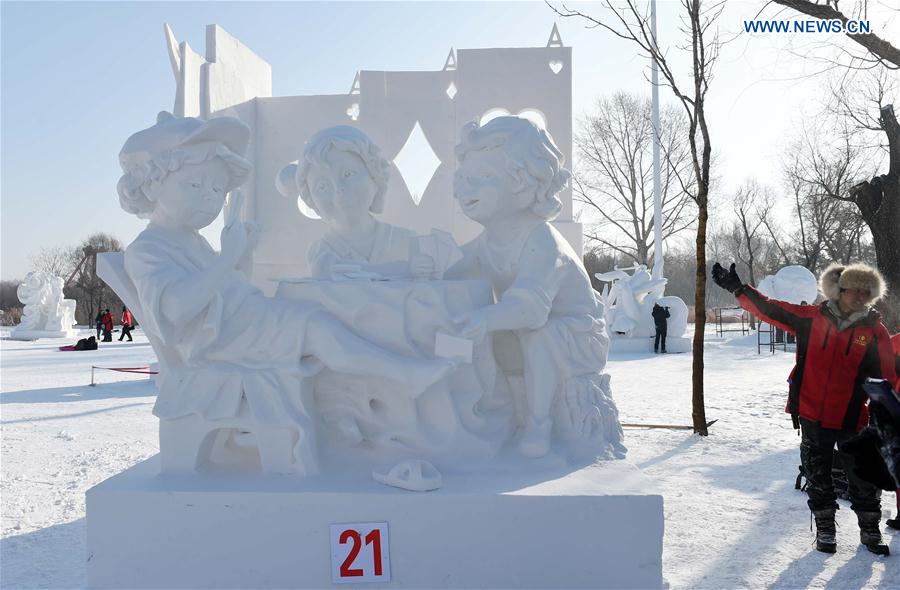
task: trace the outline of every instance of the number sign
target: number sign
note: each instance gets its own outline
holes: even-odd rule
[[[330,525],[332,579],[335,584],[373,582],[390,582],[391,578],[389,552],[388,522],[370,522],[368,523],[352,523],[334,524]]]

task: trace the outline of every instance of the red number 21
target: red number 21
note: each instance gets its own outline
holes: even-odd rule
[[[358,532],[351,529],[342,532],[339,539],[339,543],[343,545],[352,540],[352,546],[347,556],[340,567],[340,577],[360,577],[364,575],[363,569],[359,568],[351,568],[362,547],[362,540]],[[380,533],[379,529],[373,529],[365,538],[366,545],[373,544],[374,575],[378,576],[382,575],[382,567]]]

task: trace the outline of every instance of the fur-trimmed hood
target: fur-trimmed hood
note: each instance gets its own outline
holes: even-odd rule
[[[885,281],[879,271],[867,265],[858,263],[849,265],[833,263],[820,275],[819,287],[824,296],[829,300],[836,301],[840,298],[840,290],[852,288],[870,290],[871,296],[866,304],[874,304],[884,296],[886,289]]]

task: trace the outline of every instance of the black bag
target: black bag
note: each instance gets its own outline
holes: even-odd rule
[[[94,336],[91,337],[78,340],[78,341],[74,347],[74,351],[94,350],[98,350],[98,345]]]

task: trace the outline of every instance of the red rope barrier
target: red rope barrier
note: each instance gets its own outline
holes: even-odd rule
[[[158,374],[158,371],[150,371],[149,366],[141,367],[126,367],[116,368],[96,366],[91,366],[91,386],[95,386],[94,373],[95,369],[100,369],[118,372],[142,374],[153,375]]]

